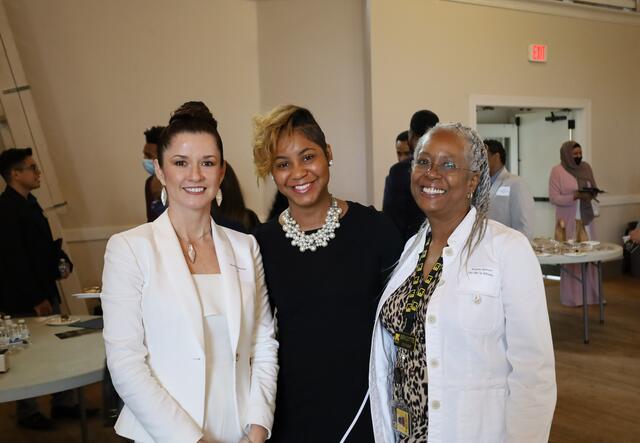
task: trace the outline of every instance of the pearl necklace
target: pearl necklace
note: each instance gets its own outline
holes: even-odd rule
[[[336,199],[332,197],[332,202],[327,212],[324,225],[314,233],[308,234],[301,230],[300,227],[290,213],[289,207],[283,213],[283,223],[282,228],[285,233],[285,237],[291,239],[291,245],[299,247],[300,253],[306,250],[315,251],[319,247],[326,247],[329,241],[336,237],[334,232],[340,225],[339,218],[342,211],[339,207]]]

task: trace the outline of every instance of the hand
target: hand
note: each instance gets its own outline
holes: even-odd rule
[[[37,316],[47,316],[53,314],[53,309],[51,304],[49,300],[45,299],[34,307]]]
[[[639,227],[629,232],[630,240],[635,243],[640,243],[640,227]]]
[[[247,435],[252,443],[264,443],[267,438],[267,430],[263,427],[259,425],[252,424]],[[247,443],[247,438],[243,437],[240,442],[243,443]]]
[[[594,196],[592,193],[583,191],[574,191],[574,200],[579,199],[586,202],[590,202],[593,198],[594,200]]]

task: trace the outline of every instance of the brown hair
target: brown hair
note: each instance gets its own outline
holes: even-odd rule
[[[193,133],[207,133],[213,136],[220,151],[220,166],[224,165],[223,143],[217,129],[217,122],[206,105],[200,101],[189,101],[182,105],[172,113],[169,123],[161,133],[158,145],[158,163],[162,166],[164,153],[167,149],[173,137],[178,134],[186,132]]]
[[[254,117],[253,151],[256,174],[261,178],[266,177],[271,171],[274,159],[277,142],[282,135],[290,136],[294,131],[298,131],[308,139],[322,148],[323,152],[327,155],[327,145],[324,133],[309,110],[295,105],[283,105],[275,108],[267,114]]]

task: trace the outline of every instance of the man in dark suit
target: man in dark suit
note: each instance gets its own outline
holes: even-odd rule
[[[46,316],[60,312],[60,299],[55,280],[68,277],[72,267],[71,262],[60,247],[60,241],[53,240],[49,224],[40,206],[31,191],[40,187],[40,171],[32,156],[31,148],[19,149],[13,148],[0,153],[0,174],[7,183],[7,187],[0,196],[0,311],[13,316]],[[35,399],[17,401],[17,418],[20,425],[31,429],[44,430],[53,429],[53,422],[38,411]],[[77,416],[79,411],[72,391],[55,394],[52,403],[52,414],[53,418]]]
[[[416,233],[426,217],[416,204],[410,190],[411,163],[413,159],[413,154],[419,138],[439,122],[438,116],[430,110],[420,110],[413,114],[408,133],[408,142],[410,150],[410,158],[399,161],[391,167],[385,181],[383,204],[383,212],[396,224],[404,239],[408,239]]]

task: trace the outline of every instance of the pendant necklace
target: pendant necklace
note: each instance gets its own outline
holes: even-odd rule
[[[193,242],[186,240],[181,237],[176,233],[179,239],[187,245],[187,255],[192,264],[194,264],[196,260],[196,255],[197,255],[195,247],[193,243],[198,241],[205,237],[206,236],[211,233],[211,229],[210,227],[208,231],[204,233]]]
[[[337,199],[332,197],[332,201],[326,216],[324,225],[320,227],[317,231],[311,234],[307,234],[301,230],[299,225],[291,215],[289,207],[283,212],[282,217],[283,221],[282,228],[285,233],[285,237],[291,239],[291,245],[299,247],[300,253],[306,250],[315,251],[319,247],[326,247],[329,241],[335,237],[335,231],[340,225],[339,219],[342,211],[338,206]]]

